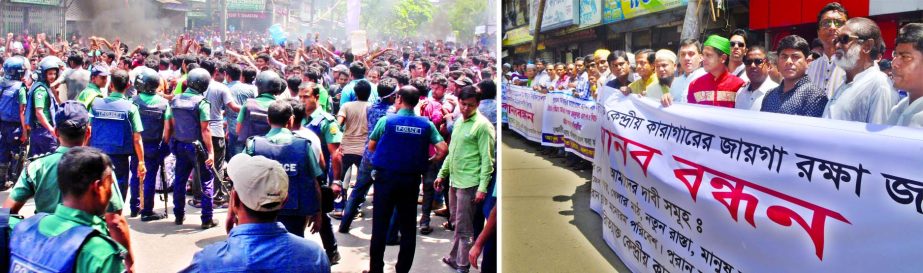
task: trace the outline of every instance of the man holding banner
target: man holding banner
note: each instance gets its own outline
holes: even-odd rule
[[[729,60],[730,52],[730,41],[726,38],[712,34],[705,42],[703,52],[703,66],[708,73],[701,77],[691,82],[688,91],[687,99],[688,103],[709,105],[732,108],[735,106],[736,96],[736,92],[740,87],[744,85],[744,81],[737,77],[728,73],[727,65]]]
[[[804,116],[821,117],[828,99],[824,91],[813,83],[806,74],[807,66],[806,57],[810,50],[808,42],[802,37],[795,35],[791,35],[782,39],[777,47],[778,66],[783,78],[782,84],[769,92],[764,97],[760,111]]]

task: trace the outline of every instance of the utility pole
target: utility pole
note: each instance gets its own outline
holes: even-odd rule
[[[536,20],[533,36],[533,40],[531,44],[530,49],[529,60],[534,60],[540,33],[542,23],[542,19],[544,12],[545,4],[546,0],[540,0],[539,3],[537,17],[533,19]]]
[[[226,42],[227,40],[227,11],[228,5],[227,0],[219,0],[220,2],[220,8],[219,6],[220,12],[220,29],[221,33],[220,37],[222,42]]]
[[[704,15],[705,17],[705,11],[700,4],[701,1],[690,0],[692,1],[688,1],[680,39],[697,38],[704,29],[705,25]]]

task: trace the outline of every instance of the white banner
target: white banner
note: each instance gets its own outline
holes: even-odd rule
[[[546,94],[543,110],[541,132],[542,132],[541,143],[542,146],[553,147],[564,147],[564,128],[563,120],[566,110],[565,106],[567,97],[572,97],[563,91],[553,91]]]
[[[634,272],[919,272],[923,265],[918,253],[923,241],[918,233],[923,225],[923,130],[692,105],[676,105],[663,109],[658,102],[633,96],[613,96],[606,101],[596,151],[591,194],[591,207],[603,217],[603,238],[627,266]]]
[[[507,114],[509,128],[518,133],[527,139],[534,142],[541,142],[542,117],[544,110],[545,95],[534,91],[528,88],[516,86],[511,86],[507,91],[507,96],[503,103],[502,107],[506,110]]]
[[[560,100],[563,110],[561,114],[563,137],[563,143],[565,150],[589,161],[594,159],[595,149],[601,123],[599,119],[604,119],[602,115],[599,115],[596,102],[591,100],[585,100],[566,95]]]

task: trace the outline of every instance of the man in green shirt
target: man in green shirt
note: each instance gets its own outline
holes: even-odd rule
[[[11,271],[18,272],[22,269],[35,268],[40,266],[51,271],[96,272],[124,272],[126,250],[110,237],[104,221],[101,217],[109,205],[109,199],[116,194],[112,189],[114,181],[111,174],[110,162],[105,154],[93,148],[77,147],[70,150],[62,156],[58,172],[61,178],[58,185],[62,195],[62,203],[58,205],[52,215],[42,213],[16,223],[10,239],[11,263]]]
[[[454,125],[448,154],[435,182],[436,191],[441,191],[443,186],[443,180],[450,178],[450,186],[449,190],[450,204],[451,213],[454,217],[455,234],[453,242],[453,252],[443,258],[443,262],[458,269],[467,272],[469,265],[467,254],[470,250],[474,233],[474,222],[476,204],[480,203],[486,198],[488,186],[494,169],[493,165],[495,158],[495,130],[492,124],[482,115],[477,110],[480,100],[475,87],[467,87],[462,89],[459,95],[459,105],[463,118]]]
[[[109,156],[112,162],[122,198],[127,198],[129,188],[132,197],[130,201],[131,217],[136,217],[139,213],[139,206],[140,202],[138,185],[129,186],[129,172],[138,171],[133,174],[137,177],[145,177],[146,171],[141,134],[143,127],[138,106],[129,101],[125,94],[129,84],[129,76],[127,71],[119,69],[112,74],[112,91],[107,98],[95,98],[90,111],[90,123],[93,129],[90,134],[89,145],[101,150]]]
[[[84,105],[73,101],[63,103],[55,118],[58,125],[56,133],[61,144],[55,152],[32,159],[31,163],[22,172],[8,199],[3,203],[3,208],[10,208],[11,213],[17,214],[30,198],[35,198],[36,213],[54,213],[58,205],[62,203],[62,192],[58,186],[59,174],[58,168],[64,154],[75,147],[84,146],[90,129],[89,124],[89,115]],[[130,251],[126,261],[131,265],[130,239],[128,225],[125,219],[121,214],[123,203],[117,184],[113,184],[106,211],[104,228],[108,226],[108,234]],[[108,171],[112,181],[115,181],[114,173]]]
[[[97,98],[103,98],[103,94],[99,86],[105,86],[106,83],[110,74],[107,67],[101,64],[93,66],[91,73],[90,82],[84,90],[74,99],[84,104],[89,110],[92,106],[93,101]]]

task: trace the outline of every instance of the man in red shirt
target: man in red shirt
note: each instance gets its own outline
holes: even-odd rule
[[[730,51],[730,41],[726,38],[711,34],[704,44],[703,53],[703,66],[707,73],[690,83],[687,98],[689,103],[735,108],[736,91],[744,85],[744,81],[728,72],[727,67]]]

